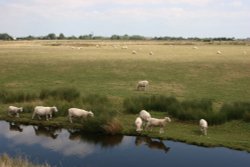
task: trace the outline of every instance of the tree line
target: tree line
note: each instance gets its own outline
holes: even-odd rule
[[[61,32],[58,36],[54,33],[49,33],[48,35],[42,36],[33,36],[31,35],[23,37],[19,37],[15,38],[10,35],[6,33],[0,33],[0,40],[157,40],[176,41],[188,40],[197,41],[209,42],[216,41],[233,41],[238,40],[233,37],[231,38],[225,37],[207,38],[189,37],[191,38],[177,37],[164,36],[162,37],[147,37],[139,35],[126,35],[128,34],[122,35],[115,35],[115,34],[109,37],[101,36],[96,36],[92,34],[89,34],[77,36],[66,36],[62,33]],[[244,39],[246,40],[250,39],[248,38]]]

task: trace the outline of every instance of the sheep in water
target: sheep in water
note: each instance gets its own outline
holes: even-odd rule
[[[82,109],[75,108],[72,108],[68,109],[68,114],[69,120],[72,124],[72,117],[80,117],[87,118],[88,116],[90,117],[94,117],[94,115],[92,111],[86,111]]]
[[[46,120],[51,119],[52,119],[52,115],[54,112],[58,112],[57,107],[54,106],[52,107],[36,106],[33,113],[32,118],[33,120],[36,115],[37,115],[40,120],[42,118],[39,116],[46,116]]]
[[[200,119],[199,124],[201,132],[205,135],[207,135],[207,131],[208,125],[207,121],[204,119]]]
[[[8,115],[13,115],[11,116],[16,115],[16,117],[19,117],[19,113],[22,112],[23,112],[23,108],[21,106],[20,108],[13,106],[9,106],[8,109]]]
[[[171,119],[168,117],[163,118],[165,119],[150,118],[146,121],[148,121],[145,129],[148,129],[150,126],[152,131],[152,127],[160,127],[160,129],[159,133],[163,133],[164,131],[163,127],[164,128],[166,126],[167,122],[171,122]]]
[[[139,81],[137,84],[137,90],[141,90],[145,91],[147,86],[149,85],[149,82],[146,80],[142,80],[144,81]]]
[[[135,121],[136,131],[137,132],[141,132],[143,130],[142,127],[143,122],[141,118],[139,117],[137,117]]]

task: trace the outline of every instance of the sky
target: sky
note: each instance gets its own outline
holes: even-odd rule
[[[66,36],[92,34],[96,36],[110,36],[114,34],[121,35],[127,34],[130,35],[141,35],[149,37],[161,36],[182,37],[226,37],[245,38],[250,37],[250,0],[0,0],[0,33],[7,33],[15,37],[19,37],[31,35],[36,36],[43,36],[52,33],[58,34],[62,33]]]

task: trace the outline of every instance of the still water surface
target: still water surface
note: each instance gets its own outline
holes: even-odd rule
[[[152,167],[171,167],[186,166],[193,167],[197,166],[208,167],[250,167],[250,153],[223,148],[207,148],[190,145],[184,143],[169,141],[161,141],[157,139],[152,139],[144,137],[116,136],[91,135],[72,130],[48,128],[43,127],[18,125],[11,123],[0,121],[0,153],[6,153],[12,156],[23,156],[35,163],[42,163],[46,162],[52,166],[65,167],[97,167],[101,166],[114,167],[131,167],[135,166]]]

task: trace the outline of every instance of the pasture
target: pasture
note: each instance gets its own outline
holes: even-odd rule
[[[85,41],[77,40],[75,41],[14,41],[8,42],[0,41],[0,86],[1,90],[15,91],[22,91],[37,95],[44,89],[53,89],[63,87],[73,87],[80,91],[82,96],[91,94],[95,94],[107,97],[114,103],[115,110],[118,114],[118,120],[121,120],[124,128],[124,134],[134,134],[133,124],[136,115],[123,113],[123,109],[122,104],[124,99],[136,96],[145,96],[156,95],[173,96],[180,100],[212,99],[215,110],[219,110],[223,103],[238,102],[250,102],[250,92],[249,88],[250,82],[250,43],[235,44],[221,43],[214,44],[194,42],[167,42],[145,41]],[[240,149],[250,150],[249,134],[250,124],[239,121],[230,122],[222,125],[211,127],[208,131],[209,135],[211,130],[213,132],[209,138],[201,138],[196,132],[197,125],[192,122],[181,122],[177,120],[166,129],[170,132],[160,137],[158,133],[148,134],[149,136],[175,139],[192,143],[211,146],[216,145],[220,145]],[[145,91],[136,91],[136,85],[139,80],[149,80],[149,88]],[[66,118],[61,116],[54,119],[58,125],[63,125],[68,124]],[[44,103],[37,99],[33,101],[22,103],[11,103],[11,105],[20,105],[29,103],[33,105]],[[5,104],[0,104],[1,108],[1,119],[6,119],[5,110],[9,103]],[[35,122],[28,119],[31,113],[24,113],[24,122]],[[155,116],[163,117],[164,113],[155,113]],[[123,46],[127,46],[127,49],[122,49]],[[222,54],[217,54],[218,50]],[[136,50],[136,54],[132,53]]]

